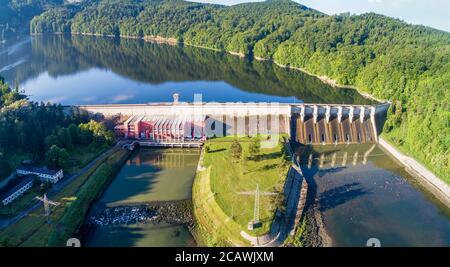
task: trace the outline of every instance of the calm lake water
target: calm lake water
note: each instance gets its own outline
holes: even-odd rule
[[[121,206],[154,201],[173,201],[191,199],[191,191],[200,153],[199,149],[141,149],[133,155],[123,167],[99,200],[94,206],[93,210],[105,207]],[[149,223],[145,224],[117,225],[96,227],[92,234],[88,239],[87,246],[111,246],[115,247],[142,246],[193,246],[195,242],[186,226],[182,225],[170,225],[163,223]]]
[[[0,45],[0,74],[12,85],[17,85],[29,95],[33,101],[58,102],[65,104],[138,103],[172,101],[172,93],[179,92],[181,101],[192,101],[195,93],[202,93],[204,101],[282,102],[352,103],[371,103],[353,89],[336,89],[324,84],[318,79],[298,71],[281,68],[271,63],[243,59],[224,53],[191,47],[175,46],[145,42],[140,40],[116,39],[96,37],[76,36],[37,36],[16,42]]]
[[[304,175],[315,183],[311,186],[316,187],[314,195],[316,205],[321,213],[326,230],[337,246],[364,246],[369,238],[378,238],[383,246],[450,246],[450,210],[418,183],[416,179],[406,172],[404,167],[398,164],[377,145],[371,144],[351,145],[301,147],[298,151],[301,156],[301,165]]]

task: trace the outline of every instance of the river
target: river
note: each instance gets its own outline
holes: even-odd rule
[[[367,104],[374,103],[350,88],[334,88],[313,77],[298,71],[279,67],[270,62],[245,59],[223,53],[187,46],[158,44],[135,40],[80,36],[35,36],[0,45],[0,74],[9,83],[20,88],[34,101],[61,103],[65,105],[80,104],[145,103],[149,102],[172,101],[172,93],[180,93],[180,101],[192,101],[195,93],[201,93],[204,101],[285,102]],[[323,223],[334,244],[341,246],[363,246],[369,237],[379,238],[383,245],[441,245],[450,246],[450,210],[425,189],[390,156],[376,145],[364,161],[364,155],[372,147],[363,145],[359,146],[319,146],[301,150],[304,174],[314,183],[313,203],[322,216]],[[93,210],[113,206],[132,205],[143,202],[188,200],[191,196],[192,183],[198,158],[198,151],[184,150],[141,150],[134,155],[115,178]],[[190,246],[195,244],[185,225],[177,225],[148,223],[97,227],[88,240],[88,246]],[[355,165],[352,158],[357,153]]]
[[[380,240],[382,246],[450,246],[450,210],[427,190],[417,179],[406,171],[405,167],[399,164],[378,145],[374,144],[361,144],[359,145],[335,145],[301,146],[297,151],[300,156],[301,169],[313,189],[310,197],[311,205],[321,215],[324,228],[333,241],[334,246],[365,246],[368,238],[376,238]]]
[[[134,153],[122,168],[99,200],[92,208],[89,217],[101,211],[106,208],[126,206],[135,206],[139,204],[160,201],[171,202],[191,199],[191,191],[200,153],[199,149],[147,149],[143,148]],[[195,242],[186,225],[175,225],[162,222],[150,222],[146,223],[114,224],[103,226],[95,226],[87,238],[87,246],[110,246],[117,247],[140,246],[194,246]]]

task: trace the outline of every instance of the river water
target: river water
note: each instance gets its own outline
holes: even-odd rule
[[[368,104],[373,103],[351,89],[337,89],[324,84],[318,79],[298,71],[281,68],[271,63],[238,58],[224,53],[189,47],[156,44],[135,40],[119,40],[108,38],[73,36],[37,36],[0,45],[0,73],[11,85],[20,87],[32,100],[66,104],[137,103],[172,101],[172,93],[180,93],[180,101],[192,101],[195,93],[201,93],[204,101],[287,102]],[[302,168],[306,176],[314,182],[314,202],[322,215],[324,226],[336,245],[345,246],[364,246],[367,239],[372,237],[380,239],[382,245],[450,245],[450,210],[435,198],[385,152],[377,146],[371,150],[364,161],[364,156],[371,146],[319,146],[302,150]],[[140,202],[190,199],[192,183],[198,158],[198,151],[184,150],[141,150],[132,157],[113,181],[95,207],[130,205]],[[186,227],[163,224],[134,224],[109,226],[96,229],[88,239],[88,246],[189,246],[195,244]],[[354,152],[358,153],[353,165]],[[312,158],[308,165],[310,154]]]
[[[132,155],[92,209],[96,211],[106,207],[113,207],[158,201],[174,201],[191,199],[191,191],[200,153],[199,149],[141,149]],[[186,225],[171,225],[164,223],[155,223],[149,223],[97,226],[87,239],[87,246],[111,246],[115,247],[142,246],[190,246],[196,245]]]
[[[378,145],[372,144],[361,144],[359,145],[325,145],[300,147],[297,151],[301,158],[301,168],[305,177],[311,182],[310,186],[315,187],[312,194],[314,205],[320,213],[327,233],[333,240],[333,246],[365,246],[368,238],[376,238],[380,240],[382,246],[450,246],[450,210],[429,192],[410,174]]]

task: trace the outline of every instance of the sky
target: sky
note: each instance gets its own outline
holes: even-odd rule
[[[401,19],[412,24],[419,24],[450,32],[450,0],[293,0],[299,3],[328,14],[338,14],[346,12],[357,14],[372,12]],[[208,3],[212,3],[230,5],[245,2],[256,2],[259,0],[190,0],[192,1]]]

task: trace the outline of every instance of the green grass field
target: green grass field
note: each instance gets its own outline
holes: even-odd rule
[[[247,137],[238,138],[243,150],[243,157],[239,162],[234,163],[229,152],[234,137],[226,137],[223,138],[208,140],[209,152],[204,155],[204,166],[210,169],[210,182],[211,190],[218,205],[228,217],[232,218],[240,227],[243,230],[252,235],[261,235],[268,232],[273,218],[277,199],[282,195],[268,196],[261,195],[264,192],[281,192],[286,176],[289,164],[282,161],[283,155],[281,144],[273,148],[262,148],[259,154],[254,158],[249,158],[249,149],[251,138]],[[239,193],[255,191],[257,184],[261,192],[260,201],[260,218],[262,226],[252,231],[247,230],[248,222],[253,219],[255,198],[253,194],[251,196]]]
[[[194,214],[196,221],[195,238],[199,246],[217,247],[218,246],[248,246],[251,244],[240,235],[241,230],[241,226],[224,213],[217,203],[211,190],[210,181],[210,175],[211,167],[197,172],[193,187],[193,198]]]
[[[91,146],[77,146],[73,149],[68,151],[69,155],[69,161],[71,166],[65,171],[68,173],[76,173],[85,166],[92,161],[99,155],[107,149],[107,148],[103,147]]]

